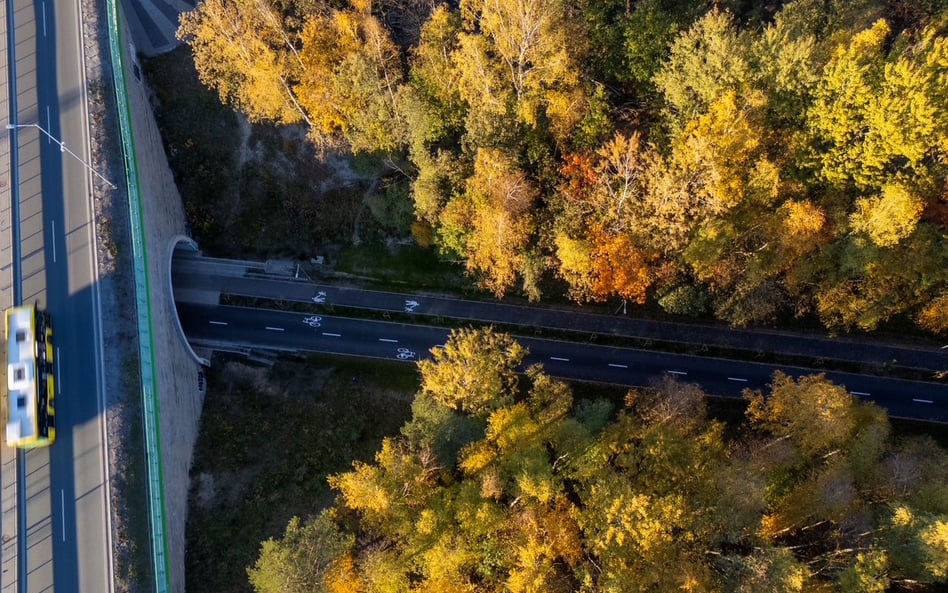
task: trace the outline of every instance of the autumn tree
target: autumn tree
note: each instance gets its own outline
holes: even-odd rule
[[[706,113],[711,106],[727,92],[743,90],[751,79],[751,65],[748,58],[749,49],[746,38],[740,34],[730,13],[712,10],[674,40],[669,56],[655,76],[655,83],[666,104],[666,119],[673,135],[681,131],[686,123]]]
[[[299,52],[299,31],[286,26],[289,22],[266,0],[204,0],[194,10],[181,15],[177,37],[191,47],[199,77],[204,84],[217,90],[223,102],[231,104],[254,121],[266,120],[288,124],[310,121],[306,108],[299,102],[297,86],[305,68]]]
[[[456,63],[461,74],[460,89],[474,117],[509,114],[524,125],[533,128],[548,128],[560,143],[566,139],[581,117],[585,104],[585,92],[581,84],[575,52],[584,50],[582,32],[571,20],[562,0],[466,0],[460,4],[466,31],[461,36],[461,51],[457,54]]]
[[[418,362],[422,378],[421,390],[447,406],[471,414],[480,415],[506,402],[517,382],[517,372],[528,352],[509,336],[490,330],[454,330],[444,347],[437,347],[432,350],[432,359]]]
[[[374,14],[372,0],[354,0],[343,9],[320,4],[308,12],[288,18],[265,0],[240,0],[236,2],[209,0],[182,16],[177,36],[191,46],[202,82],[218,90],[223,100],[232,104],[252,120],[289,124],[303,122],[308,126],[313,140],[322,144],[333,141],[336,134],[342,134],[356,151],[394,151],[403,144],[404,129],[397,99],[398,89],[404,78],[400,52],[391,39],[390,33]]]
[[[925,29],[915,41],[906,35],[889,52],[892,30],[886,20],[879,20],[871,27],[855,35],[850,42],[837,48],[817,87],[809,121],[819,143],[816,149],[821,160],[823,175],[832,183],[851,183],[860,188],[880,188],[894,177],[919,185],[925,185],[932,174],[939,170],[938,155],[944,154],[945,121],[937,115],[944,112],[948,98],[944,83],[948,71],[944,65],[948,42],[932,28]]]
[[[326,511],[304,523],[298,516],[291,519],[281,539],[269,539],[262,544],[259,556],[253,567],[247,570],[250,582],[257,593],[306,593],[335,591],[331,584],[344,579],[350,553],[355,543],[352,535],[342,532],[333,520],[331,511]]]
[[[665,379],[628,393],[620,410],[601,400],[577,402],[570,387],[534,366],[517,375],[524,352],[510,337],[487,330],[457,331],[420,366],[422,386],[402,434],[385,439],[373,463],[355,462],[351,470],[329,478],[338,495],[332,509],[305,523],[293,520],[283,539],[266,542],[250,575],[257,593],[279,590],[394,592],[514,592],[787,591],[879,591],[890,585],[937,586],[948,578],[948,454],[924,437],[893,442],[885,412],[820,376],[794,378],[777,372],[768,392],[748,392],[747,422],[731,431],[707,415],[705,396],[700,387]]]
[[[384,25],[372,12],[373,0],[353,0],[349,8],[343,10],[335,9],[316,14],[309,18],[301,34],[302,48],[300,56],[304,66],[299,85],[300,102],[310,114],[314,139],[320,142],[329,142],[334,134],[341,133],[355,151],[395,151],[404,143],[404,126],[397,97],[404,76],[401,53]]]

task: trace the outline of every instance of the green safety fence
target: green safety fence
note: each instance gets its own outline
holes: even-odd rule
[[[166,533],[163,476],[161,456],[157,387],[152,330],[152,321],[146,245],[137,161],[125,69],[125,59],[117,0],[107,0],[107,11],[109,42],[116,102],[126,170],[130,222],[132,236],[135,288],[138,322],[141,381],[146,452],[151,544],[156,593],[168,593],[170,572]]]

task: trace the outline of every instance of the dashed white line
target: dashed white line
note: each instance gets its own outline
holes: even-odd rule
[[[851,394],[854,395],[866,397],[871,395],[871,394],[866,392],[852,391]]]
[[[64,490],[61,489],[61,513],[62,521],[61,525],[62,527],[62,541],[65,542],[66,540],[65,515],[65,507],[64,494]]]
[[[913,402],[929,404],[935,403],[932,400],[913,398]]]
[[[569,362],[570,359],[561,357],[551,356],[550,359],[551,360],[566,362]]]
[[[396,339],[383,338],[379,338],[379,341],[383,342],[396,343],[399,341]]]
[[[341,337],[341,334],[337,333],[326,332],[322,332],[322,335],[326,336],[335,337]]]
[[[55,225],[55,221],[51,219],[51,231],[52,251],[53,263],[57,262],[56,244]]]
[[[683,376],[688,374],[687,372],[674,370],[670,370],[666,371],[670,374],[675,375],[683,375]]]
[[[276,331],[285,331],[285,328],[280,327],[266,326],[265,330]]]
[[[43,36],[46,37],[47,35],[46,12],[45,3],[44,1],[41,5],[42,7],[42,14],[43,32]]]
[[[211,320],[211,321],[208,322],[212,325],[219,325],[224,326],[228,325],[228,322],[224,322]]]
[[[610,363],[608,363],[608,366],[616,368],[628,368],[628,366],[624,364]]]
[[[748,382],[748,380],[744,378],[730,377],[726,378],[731,381],[740,382]]]
[[[57,395],[61,395],[61,388],[60,365],[61,365],[60,358],[60,352],[59,347],[56,347],[56,358],[55,362],[56,370],[56,387]]]

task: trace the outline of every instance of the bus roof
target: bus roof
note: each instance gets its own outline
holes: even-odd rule
[[[35,337],[35,309],[31,306],[9,308],[6,313],[8,404],[9,421],[6,427],[6,440],[8,445],[15,446],[25,439],[31,439],[37,436]]]

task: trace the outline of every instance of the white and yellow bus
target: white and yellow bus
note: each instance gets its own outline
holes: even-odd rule
[[[5,313],[7,357],[6,442],[9,447],[32,448],[51,445],[55,440],[55,420],[54,405],[55,385],[53,368],[54,358],[54,348],[52,342],[52,330],[49,314],[32,305],[9,308]]]

